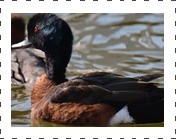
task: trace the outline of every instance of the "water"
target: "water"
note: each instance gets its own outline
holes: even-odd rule
[[[71,79],[76,76],[93,71],[102,71],[111,72],[124,75],[129,77],[133,77],[148,74],[164,73],[164,14],[156,13],[158,14],[145,14],[117,13],[101,14],[103,13],[91,14],[59,14],[57,15],[66,20],[70,25],[74,35],[74,43],[72,56],[69,64],[67,70],[67,78]],[[12,117],[11,123],[13,127],[22,126],[65,126],[37,120],[31,120],[30,116],[31,102],[30,104],[31,99],[30,96],[31,90],[29,90],[12,85],[11,106]],[[153,124],[133,125],[118,125],[121,126],[164,126],[164,122],[160,123]],[[154,81],[154,82],[158,82],[160,87],[164,87],[164,78],[161,78]],[[32,14],[22,14],[26,21],[27,22],[29,18]]]

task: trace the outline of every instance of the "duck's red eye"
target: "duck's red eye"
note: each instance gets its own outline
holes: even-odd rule
[[[35,32],[39,31],[38,30],[38,27],[35,27]]]

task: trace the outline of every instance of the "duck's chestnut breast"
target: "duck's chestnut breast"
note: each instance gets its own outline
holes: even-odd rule
[[[53,82],[46,78],[46,74],[44,74],[36,83],[32,91],[31,98],[32,107],[31,110],[31,118],[39,119],[48,121],[60,124],[70,125],[74,125],[95,126],[107,126],[109,122],[111,117],[116,113],[115,109],[108,105],[103,103],[101,103],[93,105],[82,103],[68,102],[58,103],[54,103],[50,104],[48,100],[51,95],[54,91],[56,85]],[[63,83],[59,85],[62,87]]]

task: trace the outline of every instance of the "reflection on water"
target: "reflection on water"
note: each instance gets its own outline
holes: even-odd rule
[[[73,53],[69,64],[67,70],[67,74],[68,80],[76,76],[81,74],[86,73],[93,71],[103,71],[112,72],[124,75],[130,77],[140,76],[146,74],[164,73],[164,14],[138,14],[124,13],[116,14],[118,13],[104,14],[80,14],[57,14],[59,16],[67,21],[71,27],[74,35],[74,40]],[[11,100],[12,120],[11,119],[12,126],[61,126],[56,124],[35,120],[34,121],[30,119],[30,110],[31,106],[30,99],[30,94],[31,90],[29,90],[12,85],[12,96]],[[160,123],[158,124],[132,125],[133,126],[164,126],[164,123]],[[164,79],[162,78],[154,81],[160,83],[159,86],[164,87]],[[27,22],[29,18],[32,14],[22,14]]]

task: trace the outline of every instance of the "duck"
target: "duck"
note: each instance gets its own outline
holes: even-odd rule
[[[23,41],[25,37],[25,23],[23,18],[20,14],[16,13],[11,13],[11,45],[19,42]]]
[[[155,85],[157,84],[150,81],[164,76],[163,74],[145,75],[132,78],[117,74],[105,72],[93,72],[80,75],[70,80],[66,79],[66,69],[71,56],[73,44],[73,35],[70,27],[67,22],[60,18],[56,15],[51,13],[37,13],[30,18],[27,26],[28,36],[25,40],[11,46],[15,49],[33,47],[42,51],[45,53],[46,61],[46,71],[36,82],[31,93],[31,118],[34,119],[46,121],[59,124],[85,126],[109,126],[119,124],[134,124],[155,123],[164,122],[164,88],[160,88]]]
[[[19,87],[30,89],[31,91],[35,83],[38,79],[45,71],[45,62],[44,60],[45,56],[43,52],[37,49],[32,48],[34,49],[26,48],[28,49],[23,49],[17,50],[11,49],[11,83],[16,86]],[[11,13],[11,45],[18,43],[24,40],[25,38],[25,22],[23,18],[20,14],[16,13]]]

